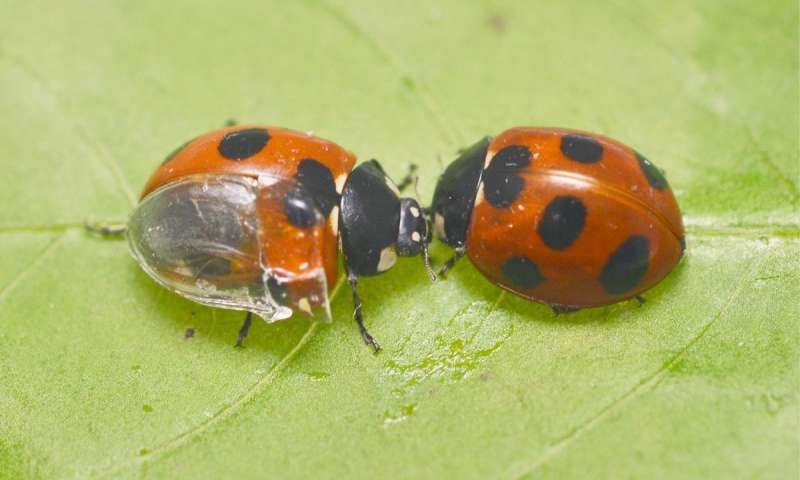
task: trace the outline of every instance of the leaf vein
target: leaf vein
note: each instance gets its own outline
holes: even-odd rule
[[[640,398],[647,392],[657,387],[666,377],[669,371],[687,354],[691,347],[698,343],[734,303],[739,294],[748,283],[754,279],[755,275],[766,259],[750,261],[755,265],[749,269],[749,274],[743,276],[743,278],[722,305],[717,313],[711,316],[710,320],[705,323],[698,333],[694,336],[679,350],[665,361],[661,367],[651,374],[644,377],[631,388],[607,405],[603,407],[584,422],[570,430],[547,448],[544,453],[533,461],[519,468],[519,472],[512,472],[512,477],[517,479],[527,476],[534,472],[562,453],[587,433],[607,420],[623,406]]]
[[[610,3],[621,17],[645,34],[641,36],[650,40],[652,44],[666,52],[675,62],[687,65],[691,68],[703,73],[715,90],[719,91],[723,90],[714,76],[715,72],[711,72],[699,63],[684,55],[680,55],[677,50],[655,34],[653,28],[641,24],[637,19],[633,17],[620,5],[613,1]],[[735,115],[737,122],[746,135],[749,142],[758,152],[756,160],[765,165],[771,172],[775,174],[788,190],[793,205],[797,204],[800,199],[800,191],[796,182],[772,160],[770,156],[756,141],[751,127],[746,121],[746,116],[736,110]],[[710,104],[700,102],[696,99],[692,99],[695,104],[714,116],[721,116]]]
[[[320,0],[318,5],[355,37],[359,39],[383,61],[399,74],[401,79],[407,79],[416,86],[408,89],[412,96],[417,99],[420,106],[429,114],[437,128],[451,145],[460,146],[464,143],[465,138],[461,131],[455,124],[453,120],[448,117],[433,96],[428,93],[426,89],[420,87],[419,82],[397,62],[390,52],[360,26],[341,8],[334,5],[330,1]]]
[[[39,85],[44,91],[51,95],[57,108],[64,114],[64,118],[69,122],[83,144],[93,152],[95,157],[109,172],[123,194],[133,207],[137,204],[137,198],[123,173],[121,168],[114,158],[101,143],[95,141],[93,137],[89,135],[85,126],[66,109],[57,91],[39,74],[22,60],[11,54],[6,50],[0,50],[0,58],[4,58]]]
[[[38,256],[27,265],[4,287],[0,291],[0,306],[2,302],[14,288],[21,283],[28,274],[36,268],[61,245],[66,237],[66,232],[52,240],[39,254]]]
[[[266,375],[233,401],[225,405],[210,418],[157,446],[147,453],[112,466],[95,474],[95,477],[113,477],[123,469],[139,465],[151,465],[168,454],[173,453],[188,445],[216,425],[236,414],[259,393],[269,386],[278,375],[291,361],[313,336],[319,328],[320,322],[314,320],[294,347],[277,363],[270,370]],[[330,296],[329,301],[333,301],[344,283],[344,276],[340,276]]]

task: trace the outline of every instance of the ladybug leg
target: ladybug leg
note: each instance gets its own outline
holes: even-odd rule
[[[444,264],[438,272],[438,276],[444,278],[447,272],[453,268],[458,260],[464,256],[466,250],[464,246],[456,248],[454,253]]]
[[[581,309],[578,307],[562,305],[550,305],[551,308],[556,316],[562,314],[573,313],[578,311]]]
[[[413,164],[409,164],[406,175],[403,177],[397,185],[398,191],[402,192],[410,185],[414,182],[415,178],[414,174],[418,168],[417,165],[412,163]]]
[[[640,305],[644,304],[646,301],[647,300],[643,297],[639,295],[637,295],[633,298],[635,298],[639,304]]]
[[[84,225],[85,230],[92,233],[107,237],[118,236],[127,233],[127,225],[123,224],[110,225],[98,224],[91,224],[87,222]]]
[[[357,285],[358,277],[348,269],[348,281],[352,290],[354,309],[354,318],[359,328],[362,337],[365,343],[373,348],[376,353],[381,350],[381,346],[368,331],[364,324],[362,310],[362,301],[357,291]]]
[[[248,311],[246,315],[245,319],[239,331],[238,337],[236,343],[236,347],[242,347],[244,340],[247,336],[252,323],[252,313]]]

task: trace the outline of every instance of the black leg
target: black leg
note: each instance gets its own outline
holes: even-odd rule
[[[449,258],[438,272],[438,276],[444,278],[447,272],[453,268],[458,260],[464,256],[465,252],[465,247],[459,247],[455,249],[454,255]]]
[[[417,169],[417,165],[413,164],[409,164],[408,169],[406,174],[400,181],[397,185],[399,191],[401,192],[406,189],[410,185],[411,185],[414,180],[414,173]]]
[[[644,304],[646,301],[647,300],[643,297],[639,295],[636,295],[635,298],[639,304],[640,305]]]
[[[422,257],[424,264],[426,270],[428,274],[430,279],[432,282],[436,280],[436,274],[431,266],[431,264],[427,241],[423,245],[422,250],[423,254]]]
[[[551,305],[553,312],[557,315],[577,312],[581,309],[578,307],[562,305]]]
[[[247,337],[252,321],[252,313],[248,311],[246,315],[245,319],[239,331],[238,338],[236,344],[237,347],[242,347],[244,339]]]
[[[362,337],[365,343],[373,348],[376,353],[381,350],[380,344],[374,339],[365,326],[363,321],[362,306],[362,302],[357,290],[357,276],[348,270],[348,280],[353,294],[354,314],[354,318],[359,328]]]
[[[104,225],[102,224],[98,225],[94,225],[87,222],[84,225],[85,230],[91,233],[97,234],[103,236],[116,236],[121,235],[127,232],[127,225],[122,224],[120,225]]]

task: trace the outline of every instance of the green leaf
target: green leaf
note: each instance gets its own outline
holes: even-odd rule
[[[796,478],[798,474],[800,285],[798,6],[789,1],[645,2],[356,1],[130,2],[55,2],[6,0],[0,23],[0,342],[0,478],[306,478],[310,477],[429,478]],[[464,260],[446,280],[430,284],[418,260],[401,261],[390,273],[363,281],[366,322],[386,349],[376,356],[363,344],[352,321],[347,286],[337,285],[330,326],[297,319],[272,325],[255,324],[244,350],[232,347],[242,315],[192,304],[155,285],[129,256],[125,242],[105,240],[82,231],[84,220],[124,221],[150,172],[169,151],[199,133],[220,127],[229,119],[309,130],[343,144],[364,159],[377,158],[398,178],[410,161],[420,164],[420,193],[429,199],[443,163],[475,139],[518,125],[566,126],[604,133],[636,147],[666,171],[683,209],[688,230],[688,257],[638,305],[634,301],[557,317],[546,308],[500,292]],[[440,260],[450,252],[439,244],[432,252]]]

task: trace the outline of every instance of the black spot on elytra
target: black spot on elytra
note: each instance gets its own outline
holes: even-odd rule
[[[571,195],[558,196],[550,202],[546,208],[537,228],[537,232],[544,243],[549,247],[555,250],[562,250],[567,248],[575,242],[583,230],[587,211],[585,206],[579,198]]]
[[[524,179],[518,173],[525,169],[531,162],[531,153],[526,146],[519,145],[510,145],[497,152],[484,172],[483,182],[484,188],[484,197],[495,208],[506,208],[513,204],[518,198],[525,185]]]
[[[226,133],[218,147],[219,154],[228,159],[237,161],[246,159],[258,153],[264,148],[271,137],[266,129],[260,128],[253,128]]]
[[[534,262],[527,258],[518,256],[509,258],[502,266],[502,272],[504,276],[516,286],[527,289],[532,289],[546,280],[540,272],[538,267]]]
[[[613,295],[624,294],[636,286],[644,276],[648,269],[649,263],[649,245],[646,237],[639,235],[633,235],[620,245],[609,257],[600,275],[599,279],[607,293]]]
[[[668,183],[661,170],[657,167],[645,157],[636,151],[635,155],[640,167],[642,170],[649,183],[653,188],[661,190],[668,187]]]
[[[270,276],[267,281],[267,287],[271,297],[274,301],[280,305],[285,305],[287,301],[288,297],[288,291],[285,285],[281,284],[275,277]]]
[[[603,150],[603,146],[595,139],[584,135],[568,134],[562,137],[560,145],[560,149],[564,155],[571,159],[582,163],[589,164],[598,162],[602,158]]]
[[[296,177],[297,180],[313,197],[322,214],[327,217],[335,206],[339,204],[339,195],[336,190],[335,182],[331,171],[324,165],[318,161],[313,159],[304,159],[299,162]]]
[[[312,196],[300,185],[291,187],[284,198],[284,210],[290,223],[299,228],[308,228],[316,224],[321,218],[320,214],[314,201]]]

